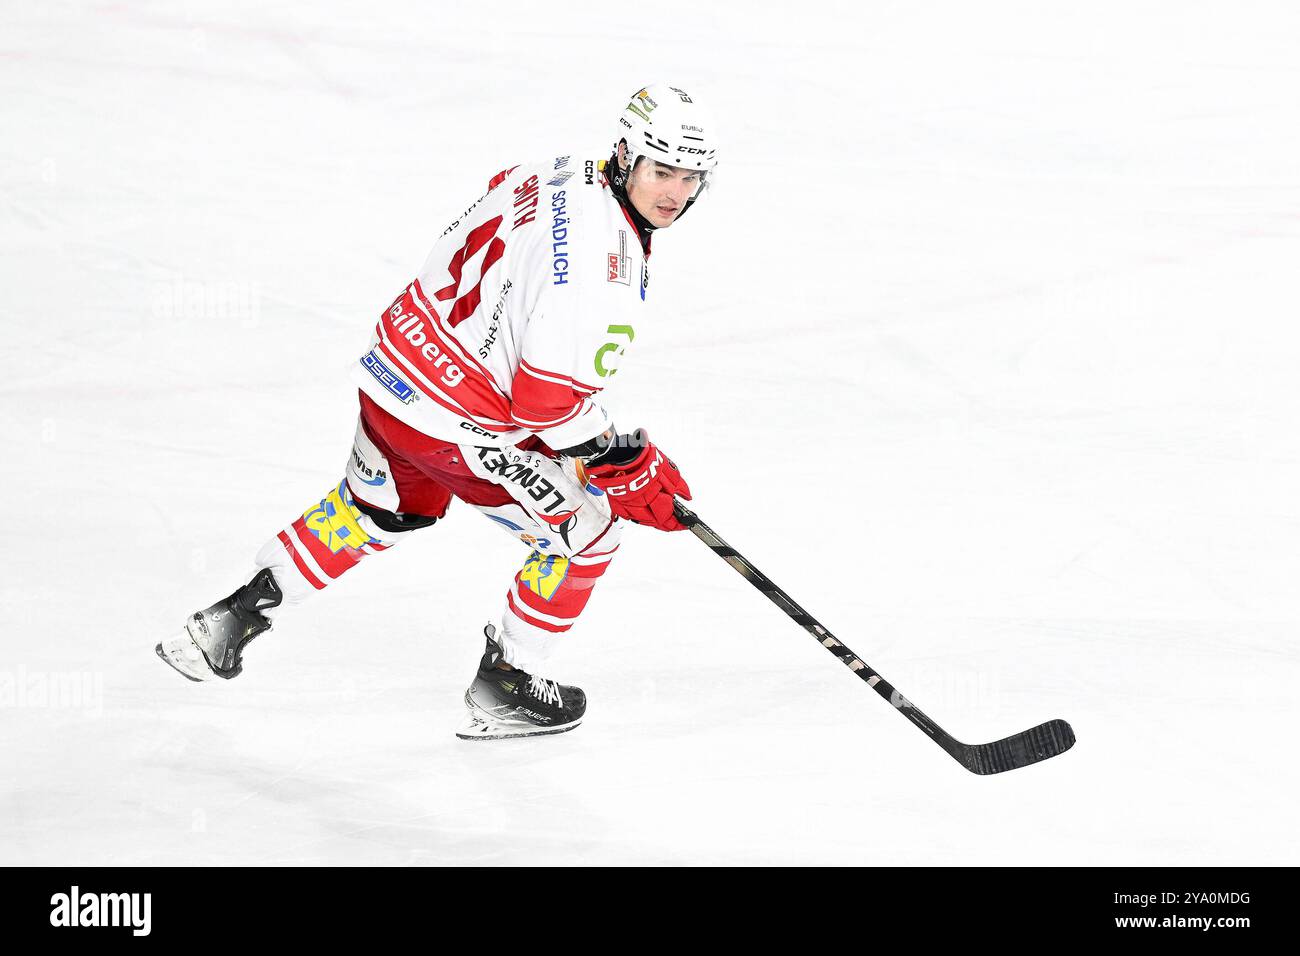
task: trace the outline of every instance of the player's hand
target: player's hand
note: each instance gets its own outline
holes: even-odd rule
[[[614,515],[641,524],[667,531],[685,530],[674,514],[674,495],[690,500],[691,493],[677,466],[652,443],[641,429],[634,433],[641,450],[631,461],[619,464],[597,462],[587,465],[586,472],[589,482],[604,492]]]

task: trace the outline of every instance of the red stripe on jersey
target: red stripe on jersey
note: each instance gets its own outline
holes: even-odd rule
[[[508,401],[508,396],[500,389],[488,369],[480,363],[476,357],[443,325],[441,317],[436,308],[429,300],[422,287],[421,282],[417,278],[410,287],[414,292],[417,302],[423,309],[437,323],[439,330],[463,361],[474,366],[480,371],[485,381],[489,382],[496,393]]]
[[[490,191],[494,189],[504,181],[518,166],[516,165],[502,171],[493,176],[489,182],[488,189]]]
[[[455,403],[444,399],[443,394],[430,386],[426,387],[422,381],[417,380],[416,385],[421,393],[457,416],[464,418],[474,418],[467,411]],[[382,339],[374,348],[385,358],[392,362],[394,366],[405,371],[410,371],[409,367],[396,357],[397,350],[388,347],[386,340]],[[485,428],[491,427],[484,424]]]
[[[451,345],[437,327],[436,322],[415,304],[412,291],[410,286],[381,318],[378,325],[378,333],[390,352],[395,352],[407,361],[408,367],[420,373],[425,387],[420,390],[435,397],[429,388],[434,389],[444,398],[459,405],[464,416],[477,420],[481,418],[501,424],[510,421],[510,406],[491,378],[476,364],[455,361],[459,350]]]
[[[600,391],[602,387],[589,385],[562,373],[548,371],[535,366],[521,358],[519,368],[526,373],[543,381],[550,379],[559,379],[569,384],[577,391],[584,391],[590,395]]]
[[[422,394],[458,417],[472,420],[477,425],[485,430],[500,433],[513,430],[518,426],[514,423],[503,423],[481,416],[475,416],[454,402],[448,401],[442,392],[423,385],[422,380],[412,375],[416,379],[415,384]],[[381,339],[375,346],[375,350],[392,363],[394,367],[404,372],[412,372],[410,366],[397,356],[395,349],[389,348],[385,340]]]
[[[534,430],[556,426],[572,419],[581,411],[586,396],[575,392],[572,386],[542,379],[529,372],[521,365],[512,382],[512,419],[525,427]]]
[[[530,414],[527,409],[522,409],[516,404],[512,411],[512,417],[516,424],[529,430],[538,431],[556,427],[571,420],[581,412],[583,406],[581,402],[567,413],[556,419],[533,419],[525,416]]]
[[[293,546],[291,539],[281,530],[277,536],[285,549],[290,556],[301,575],[317,590],[323,590],[325,586],[308,567]]]
[[[516,616],[526,623],[544,630],[554,633],[565,633],[571,628],[572,624],[557,625],[532,617],[519,607],[514,598],[513,591],[509,591],[507,595],[509,608]]]

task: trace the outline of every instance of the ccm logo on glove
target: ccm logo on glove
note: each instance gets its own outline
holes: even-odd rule
[[[632,460],[620,463],[601,462],[599,456],[586,469],[589,481],[606,494],[613,514],[621,518],[667,531],[685,530],[674,514],[674,495],[690,500],[691,493],[675,464],[665,457],[641,429],[623,447],[639,447],[640,451]]]
[[[641,491],[657,476],[659,465],[663,463],[664,459],[661,452],[656,448],[654,452],[654,460],[650,462],[648,471],[625,485],[611,485],[603,487],[604,492],[611,496],[620,496]]]

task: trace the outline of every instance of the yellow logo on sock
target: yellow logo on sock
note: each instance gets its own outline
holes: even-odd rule
[[[570,561],[567,557],[556,555],[547,555],[534,551],[526,562],[520,573],[521,582],[545,600],[550,601],[559,586],[567,576]]]
[[[303,514],[305,526],[333,553],[337,553],[345,547],[357,548],[373,540],[359,525],[361,513],[354,503],[344,481],[317,504]]]

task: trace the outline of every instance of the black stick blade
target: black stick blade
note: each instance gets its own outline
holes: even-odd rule
[[[1049,721],[1025,731],[991,743],[975,745],[965,745],[958,760],[971,772],[982,775],[995,774],[1030,765],[1062,754],[1075,744],[1075,734],[1067,722],[1058,719]]]

